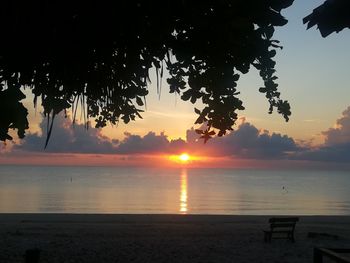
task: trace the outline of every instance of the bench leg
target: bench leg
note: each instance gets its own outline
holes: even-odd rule
[[[289,234],[289,239],[294,243],[295,243],[294,232],[293,232]]]
[[[323,261],[323,259],[322,254],[320,250],[317,249],[319,248],[314,248],[313,258],[313,262],[316,263],[322,263]]]
[[[270,244],[271,240],[271,237],[272,233],[270,232],[264,232],[264,240],[265,242],[269,242]]]

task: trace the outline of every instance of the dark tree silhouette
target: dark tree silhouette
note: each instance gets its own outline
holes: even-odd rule
[[[2,37],[0,43],[0,140],[12,139],[8,129],[17,129],[18,137],[23,138],[28,127],[27,111],[20,101],[24,98],[21,87],[29,88],[34,95],[34,105],[41,98],[44,114],[48,117],[49,136],[55,115],[70,108],[75,116],[77,105],[82,105],[86,117],[96,119],[96,127],[104,127],[108,121],[115,124],[121,120],[126,123],[140,116],[148,92],[149,72],[153,66],[156,70],[158,90],[165,68],[169,71],[170,76],[167,80],[171,93],[178,93],[183,100],[193,103],[199,100],[203,102],[204,108],[194,110],[199,115],[196,124],[206,123],[209,129],[198,132],[206,139],[214,135],[222,136],[231,129],[237,118],[236,111],[244,109],[236,88],[240,74],[246,74],[252,66],[257,69],[264,83],[259,91],[265,94],[270,106],[269,113],[275,108],[287,121],[291,113],[289,103],[281,99],[277,87],[273,58],[280,47],[278,41],[273,39],[274,27],[286,25],[287,21],[281,14],[281,10],[291,5],[293,0],[211,0],[193,1],[189,0],[175,1],[138,0],[120,1],[69,1],[24,1],[3,0],[1,4],[0,15],[0,31]]]
[[[350,0],[327,0],[321,5],[315,9],[314,9],[312,13],[303,19],[303,21],[307,26],[308,29],[316,25],[320,31],[322,36],[325,37],[334,32],[339,32],[345,28],[350,28]]]

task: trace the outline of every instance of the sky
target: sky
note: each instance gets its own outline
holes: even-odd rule
[[[172,160],[169,156],[187,152],[193,157],[187,165],[199,167],[335,167],[347,169],[350,156],[350,77],[348,64],[350,60],[350,30],[346,29],[339,33],[334,33],[323,39],[316,28],[306,29],[301,20],[324,0],[295,0],[294,5],[281,12],[289,21],[287,25],[276,29],[274,38],[280,40],[283,47],[276,55],[276,65],[279,87],[282,97],[290,102],[292,109],[292,115],[289,122],[285,122],[282,116],[276,113],[268,114],[268,102],[258,90],[262,83],[258,73],[253,68],[247,75],[242,75],[237,87],[246,109],[239,112],[239,119],[232,133],[223,138],[214,139],[204,145],[202,141],[197,142],[198,136],[193,129],[196,116],[193,104],[182,101],[177,95],[167,93],[166,81],[164,78],[160,100],[156,91],[155,80],[149,88],[150,93],[147,97],[147,107],[142,118],[127,125],[120,124],[116,127],[109,126],[101,130],[93,129],[86,130],[79,124],[72,128],[71,120],[60,117],[56,120],[52,136],[48,148],[44,150],[46,124],[40,113],[41,109],[33,110],[32,96],[28,94],[25,104],[30,112],[30,128],[25,139],[7,143],[0,148],[0,164],[17,163],[26,164],[97,165],[186,165]]]

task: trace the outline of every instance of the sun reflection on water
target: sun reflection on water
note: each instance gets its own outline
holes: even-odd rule
[[[180,195],[180,210],[179,210],[181,214],[187,214],[188,210],[187,201],[188,197],[187,190],[187,170],[185,169],[183,169],[181,173],[181,177],[180,184],[181,182],[180,190],[181,188]]]

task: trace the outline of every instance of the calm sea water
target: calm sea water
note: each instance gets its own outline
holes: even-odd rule
[[[260,170],[206,169],[166,169],[103,167],[47,167],[25,166],[0,166],[0,213],[24,212],[37,213],[145,213],[214,214],[284,215],[296,214],[301,215],[350,215],[350,173],[345,171],[310,171]]]

